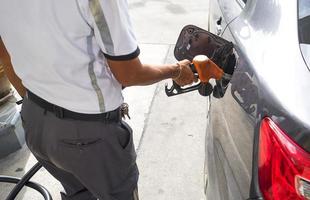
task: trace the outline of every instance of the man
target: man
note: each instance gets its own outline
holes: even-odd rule
[[[29,148],[36,157],[51,174],[61,182],[65,190],[61,199],[84,200],[96,199],[105,200],[129,200],[138,199],[137,192],[138,171],[135,161],[136,156],[132,139],[132,131],[128,125],[121,120],[121,115],[126,114],[126,109],[123,105],[122,88],[135,85],[149,85],[165,79],[172,78],[180,85],[191,84],[194,80],[194,76],[189,67],[189,61],[185,60],[176,64],[160,65],[141,64],[138,57],[139,49],[132,29],[126,0],[29,0],[25,1],[11,0],[1,0],[0,5],[0,56],[9,78],[17,90],[25,98],[21,114],[26,135],[26,141]]]

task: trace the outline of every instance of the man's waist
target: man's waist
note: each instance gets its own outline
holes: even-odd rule
[[[82,84],[76,84],[70,81],[66,82],[65,80],[61,81],[60,80],[54,81],[50,79],[44,80],[44,78],[38,80],[26,78],[23,82],[24,86],[33,93],[45,100],[51,103],[71,111],[79,113],[88,114],[95,114],[112,111],[119,107],[123,102],[122,90],[120,85],[114,84],[110,85],[105,83],[98,79],[100,87],[95,89],[90,85],[84,84],[85,81],[81,80]]]
[[[62,119],[70,119],[86,121],[94,121],[113,122],[111,121],[117,122],[121,120],[121,111],[120,107],[112,111],[107,112],[103,113],[93,114],[88,114],[71,111],[67,109],[57,105],[51,103],[47,101],[28,90],[27,91],[27,95],[29,99],[30,100],[45,110],[55,114],[56,117]]]

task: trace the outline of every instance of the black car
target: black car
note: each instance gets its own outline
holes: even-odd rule
[[[225,93],[222,98],[210,97],[210,107],[208,115],[208,126],[206,140],[206,195],[208,200],[228,200],[251,199],[280,200],[295,200],[310,199],[310,67],[310,0],[210,0],[209,31],[233,43],[235,51],[236,62],[234,72],[231,80],[225,87]]]

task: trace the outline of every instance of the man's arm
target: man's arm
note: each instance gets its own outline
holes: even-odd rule
[[[173,78],[179,85],[183,85],[192,83],[194,79],[194,76],[189,67],[189,61],[182,61],[178,64],[162,65],[157,65],[141,64],[141,63],[138,57],[140,52],[136,39],[134,35],[128,10],[128,3],[124,0],[100,0],[96,1],[83,1],[84,3],[80,2],[80,9],[85,19],[93,30],[93,33],[96,41],[108,62],[109,67],[116,78],[123,86],[143,85],[147,85],[155,83],[164,79]]]
[[[16,74],[13,68],[10,57],[0,37],[0,64],[1,62],[3,66],[6,74],[9,80],[14,87],[22,98],[25,95],[26,91],[25,87],[22,84],[21,80]]]
[[[181,61],[177,64],[155,65],[145,64],[141,64],[141,63],[138,57],[133,59],[125,61],[117,61],[108,59],[108,64],[113,74],[118,81],[124,86],[145,85],[149,85],[165,79],[172,78],[178,84],[182,86],[184,85],[191,84],[195,79],[193,73],[189,67],[190,61],[186,60]]]

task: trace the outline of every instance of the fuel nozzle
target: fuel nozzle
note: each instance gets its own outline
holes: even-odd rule
[[[210,59],[207,56],[203,55],[198,55],[193,58],[193,60],[191,66],[191,68],[194,74],[199,78],[200,82],[196,85],[184,88],[178,85],[173,81],[173,85],[169,89],[167,85],[165,87],[165,91],[167,95],[168,96],[172,96],[197,90],[198,90],[201,95],[204,96],[208,96],[212,93],[213,89],[212,85],[208,82],[212,78],[218,80],[222,79],[223,76],[227,76],[222,69],[218,66]]]
[[[204,55],[199,55],[195,56],[192,62],[198,74],[199,78],[202,83],[208,83],[211,78],[213,78],[217,80],[219,80],[223,77],[224,73],[222,69],[216,65],[213,61],[206,56]]]

